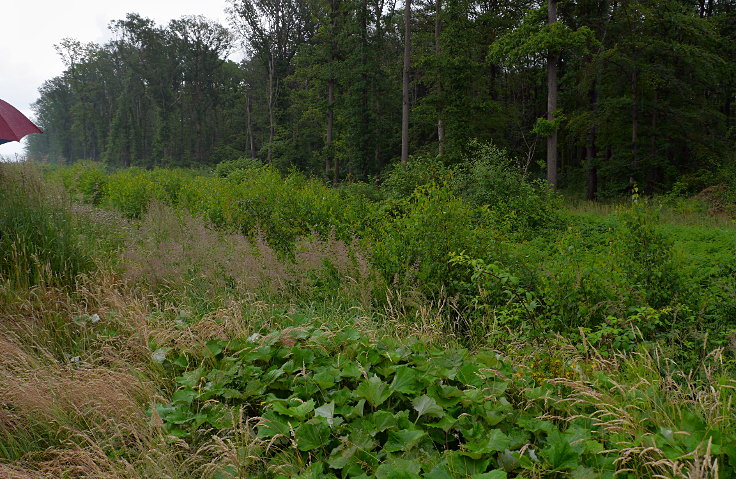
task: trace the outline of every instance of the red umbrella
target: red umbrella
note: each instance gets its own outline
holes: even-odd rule
[[[19,141],[25,136],[32,133],[41,133],[43,132],[24,115],[14,107],[8,103],[0,99],[0,144],[6,143],[12,141]]]

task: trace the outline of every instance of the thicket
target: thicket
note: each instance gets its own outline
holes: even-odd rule
[[[281,258],[294,258],[299,239],[333,240],[358,245],[385,285],[400,291],[416,293],[430,301],[449,301],[452,311],[445,314],[444,326],[469,344],[504,335],[509,329],[535,338],[558,332],[580,338],[581,349],[586,344],[613,350],[634,350],[640,344],[664,339],[676,352],[678,343],[688,345],[676,354],[695,362],[703,350],[697,344],[726,345],[736,330],[733,314],[733,237],[728,234],[715,235],[697,227],[670,227],[657,220],[659,206],[636,194],[609,218],[565,213],[560,196],[524,174],[525,170],[503,151],[490,146],[474,145],[475,153],[463,167],[448,167],[428,157],[388,172],[382,185],[356,184],[333,188],[296,172],[284,176],[274,168],[247,160],[223,163],[212,173],[158,169],[124,169],[102,176],[99,165],[89,164],[49,170],[79,199],[108,206],[132,218],[140,218],[153,200],[204,219],[219,229],[263,241]],[[718,250],[720,256],[708,259],[702,249]]]
[[[62,282],[22,286],[0,271],[0,477],[150,477],[464,477],[732,477],[736,455],[733,402],[734,227],[704,228],[659,221],[656,207],[640,197],[604,217],[557,210],[557,196],[503,167],[504,179],[487,177],[497,159],[476,170],[454,169],[412,180],[409,169],[392,173],[413,186],[402,195],[368,183],[329,188],[319,181],[253,164],[222,166],[220,174],[166,169],[107,172],[95,164],[46,169],[46,177],[66,184],[72,201],[35,175],[37,188],[16,190],[15,202],[35,197],[36,230],[54,205],[63,205],[69,240],[94,246],[83,250],[93,261],[83,273]],[[5,187],[34,172],[28,165],[0,165]],[[522,206],[547,212],[526,223]],[[272,219],[257,216],[274,211],[284,223],[268,227]],[[126,192],[146,191],[146,204]],[[512,186],[525,197],[509,197]]]
[[[70,211],[70,206],[63,189],[44,183],[38,171],[18,165],[0,163],[0,246],[0,279],[10,282],[13,286],[21,289],[44,284],[56,285],[73,283],[77,275],[92,270],[94,259],[91,250],[94,244],[78,234],[79,224]]]
[[[558,134],[559,186],[590,197],[615,198],[628,190],[632,177],[646,192],[664,192],[676,183],[693,195],[711,185],[728,183],[734,160],[736,5],[731,0],[630,0],[625,3],[605,1],[457,0],[410,4],[411,49],[408,103],[410,110],[409,151],[418,156],[439,154],[451,164],[463,162],[470,140],[493,141],[523,158],[531,176],[544,176],[548,135]],[[403,5],[340,0],[301,2],[294,0],[233,0],[228,3],[230,29],[201,17],[186,17],[162,24],[133,13],[110,23],[112,41],[97,45],[67,39],[57,46],[66,71],[44,83],[35,106],[36,119],[45,134],[29,137],[30,156],[60,163],[92,158],[112,166],[211,166],[222,161],[248,157],[337,181],[370,178],[383,172],[400,154],[404,28]],[[554,122],[547,119],[547,66],[558,70],[558,104]],[[239,62],[228,60],[229,53],[243,45],[247,56]],[[260,21],[285,11],[294,12],[276,24]],[[548,27],[548,5],[555,5],[557,23]]]

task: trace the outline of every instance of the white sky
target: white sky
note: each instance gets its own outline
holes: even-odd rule
[[[188,15],[202,15],[227,27],[226,5],[226,0],[22,0],[3,0],[2,14],[0,18],[0,98],[10,103],[31,118],[32,113],[30,105],[38,98],[38,89],[44,81],[61,74],[64,68],[53,47],[64,38],[74,38],[84,43],[91,42],[102,44],[111,38],[107,27],[110,21],[124,18],[127,13],[137,13],[144,17],[150,18],[160,25],[166,25],[169,20]],[[16,142],[11,142],[0,145],[0,156],[13,158],[23,154],[23,144]]]

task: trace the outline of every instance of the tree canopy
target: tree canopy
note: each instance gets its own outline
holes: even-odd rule
[[[560,186],[587,191],[588,197],[625,191],[634,182],[651,191],[664,190],[683,177],[695,188],[715,171],[733,165],[735,156],[736,0],[558,0],[555,23],[547,23],[547,3],[535,0],[416,0],[409,16],[402,5],[384,0],[229,0],[230,29],[201,17],[185,17],[161,26],[134,13],[109,25],[115,39],[101,46],[66,39],[56,47],[66,66],[64,73],[44,83],[34,109],[45,134],[30,138],[29,155],[61,163],[90,158],[119,166],[205,166],[240,157],[255,157],[285,169],[293,167],[337,181],[375,177],[399,158],[402,148],[402,78],[406,30],[411,32],[411,57],[408,71],[410,112],[409,149],[413,155],[436,156],[447,165],[466,161],[470,140],[492,143],[525,160],[531,173],[543,177],[547,147],[558,153]],[[547,114],[548,65],[554,57],[559,92],[553,117]],[[246,57],[238,64],[226,58],[233,49],[245,47]],[[544,143],[554,131],[558,141]]]

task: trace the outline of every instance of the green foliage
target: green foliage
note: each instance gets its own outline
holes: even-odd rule
[[[394,164],[392,167],[388,168],[381,186],[389,198],[397,199],[410,197],[414,193],[417,188],[433,183],[442,183],[451,179],[451,170],[445,166],[441,159],[435,157],[425,156],[412,157],[410,162],[406,165],[399,163]]]
[[[466,163],[456,169],[454,185],[458,195],[478,206],[488,206],[491,212],[497,227],[503,231],[523,237],[529,237],[550,230],[558,229],[564,223],[560,213],[562,203],[560,197],[555,194],[544,181],[529,179],[525,172],[526,167],[503,150],[492,145],[476,143],[470,146],[474,149]]]
[[[169,434],[191,441],[205,430],[228,428],[242,412],[260,418],[255,429],[264,446],[258,451],[268,469],[290,477],[307,469],[324,477],[356,477],[497,478],[525,474],[611,477],[617,470],[617,451],[639,444],[662,444],[668,458],[684,458],[710,444],[711,452],[724,466],[735,459],[730,449],[733,439],[722,426],[709,427],[697,413],[690,412],[677,422],[677,430],[688,434],[672,435],[667,417],[648,417],[645,436],[630,435],[628,430],[608,428],[586,418],[589,413],[595,415],[601,403],[581,401],[567,408],[569,390],[526,375],[492,352],[471,353],[462,349],[430,347],[418,340],[397,341],[388,339],[372,342],[355,329],[322,329],[307,326],[274,332],[264,337],[254,336],[248,339],[212,340],[197,347],[180,350],[167,349],[158,357],[166,369],[177,376],[178,388],[166,403],[155,406]],[[575,415],[573,420],[559,422],[538,418],[547,413]],[[595,372],[591,379],[600,388],[609,378]],[[648,465],[631,465],[644,471]]]
[[[373,240],[372,261],[388,280],[405,286],[414,285],[426,294],[433,295],[452,285],[452,268],[450,262],[450,252],[466,251],[470,254],[487,256],[493,254],[497,234],[491,227],[492,217],[486,208],[476,207],[465,202],[456,196],[447,184],[439,185],[432,183],[418,188],[411,197],[396,204],[390,211],[380,212],[383,219],[374,223],[369,234]]]
[[[163,197],[163,188],[153,181],[147,173],[143,170],[135,168],[130,169],[120,170],[113,174],[108,179],[107,190],[107,200],[111,206],[130,218],[139,218],[152,199]]]
[[[529,57],[545,55],[549,52],[558,53],[568,50],[584,52],[598,43],[592,30],[587,25],[574,30],[563,23],[558,21],[552,24],[547,24],[547,8],[538,8],[527,12],[521,24],[498,39],[492,45],[489,52],[491,57],[496,61],[502,61],[508,65],[512,65]]]
[[[103,164],[87,161],[75,162],[70,168],[59,170],[63,175],[62,181],[64,185],[71,194],[79,196],[82,201],[96,205],[100,203],[105,195],[105,191],[107,183],[107,174]]]
[[[15,287],[22,288],[40,285],[66,285],[73,284],[77,275],[91,271],[94,266],[92,251],[93,245],[78,233],[78,225],[63,198],[63,193],[45,184],[36,170],[26,164],[14,164],[0,163],[0,280],[8,281]]]
[[[237,170],[247,170],[262,167],[263,163],[259,160],[254,158],[241,157],[237,159],[222,161],[215,166],[215,175],[219,177],[226,177],[228,176]]]
[[[649,210],[635,192],[632,207],[622,213],[623,227],[622,236],[617,244],[620,264],[627,279],[633,288],[641,293],[644,303],[659,308],[676,303],[684,287],[683,280],[672,250],[672,245],[661,232],[657,231]]]

